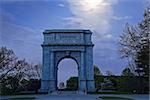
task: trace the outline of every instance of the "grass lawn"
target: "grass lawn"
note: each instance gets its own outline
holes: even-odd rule
[[[34,100],[36,98],[32,97],[25,97],[19,98],[20,97],[16,98],[9,98],[9,100]]]
[[[101,96],[103,97],[98,97],[104,100],[134,100],[134,99],[122,97],[118,97],[108,96]]]
[[[106,92],[103,91],[101,92],[89,92],[89,94],[133,94],[131,93],[126,92],[114,91],[110,92],[104,91]]]

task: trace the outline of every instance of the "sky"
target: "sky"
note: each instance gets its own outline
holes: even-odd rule
[[[120,75],[123,69],[127,67],[127,63],[126,59],[121,59],[118,50],[118,45],[117,40],[118,42],[119,37],[122,33],[126,23],[133,25],[137,25],[143,19],[143,15],[144,11],[149,4],[149,0],[0,0],[0,47],[5,46],[8,48],[13,49],[17,56],[21,59],[25,58],[28,62],[37,63],[42,63],[42,49],[41,45],[43,41],[43,36],[42,32],[47,29],[89,29],[93,32],[92,36],[92,40],[95,46],[94,47],[93,56],[94,64],[97,65],[103,74],[106,74],[106,71],[110,71],[116,75]],[[77,65],[72,59],[64,59],[59,63],[58,77],[59,81],[63,81],[67,79],[71,76],[78,76]]]

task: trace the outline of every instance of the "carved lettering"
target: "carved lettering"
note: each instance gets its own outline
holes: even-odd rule
[[[65,40],[68,39],[66,40],[78,39],[78,37],[76,36],[66,35],[62,35],[60,36],[61,40]]]

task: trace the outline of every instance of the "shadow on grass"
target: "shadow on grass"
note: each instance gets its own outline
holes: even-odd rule
[[[88,94],[134,94],[132,93],[126,92],[114,91],[109,92],[105,91],[100,91],[102,92],[88,92]]]
[[[98,97],[104,100],[134,100],[134,99],[122,97],[118,97],[108,96],[101,96],[103,97]]]
[[[2,99],[3,100],[34,100],[36,98],[34,97],[19,97],[21,98],[18,97],[16,98]]]

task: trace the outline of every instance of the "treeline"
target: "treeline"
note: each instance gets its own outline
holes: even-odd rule
[[[149,77],[147,76],[136,76],[132,73],[130,71],[128,68],[126,68],[123,70],[121,75],[120,76],[116,76],[112,74],[109,74],[112,72],[108,71],[110,72],[106,75],[102,75],[102,74],[98,68],[98,67],[95,66],[94,68],[95,68],[94,72],[95,88],[95,92],[97,93],[101,93],[105,92],[108,93],[110,92],[117,93],[115,92],[120,93],[125,93],[129,94],[136,93],[149,93]],[[63,90],[78,90],[79,86],[78,88],[78,77],[70,77],[67,81],[66,85],[66,89]]]
[[[112,91],[117,92],[115,91],[122,93],[149,93],[149,77],[139,76],[141,77],[137,76],[95,76],[95,84],[97,92],[101,92],[105,91],[109,90],[107,91]]]
[[[36,93],[40,85],[40,82],[39,82],[41,75],[41,64],[37,64],[29,63],[24,59],[19,59],[12,50],[5,47],[1,47],[0,50],[0,94],[8,94],[17,93],[21,91],[27,91],[25,90],[36,91]]]

